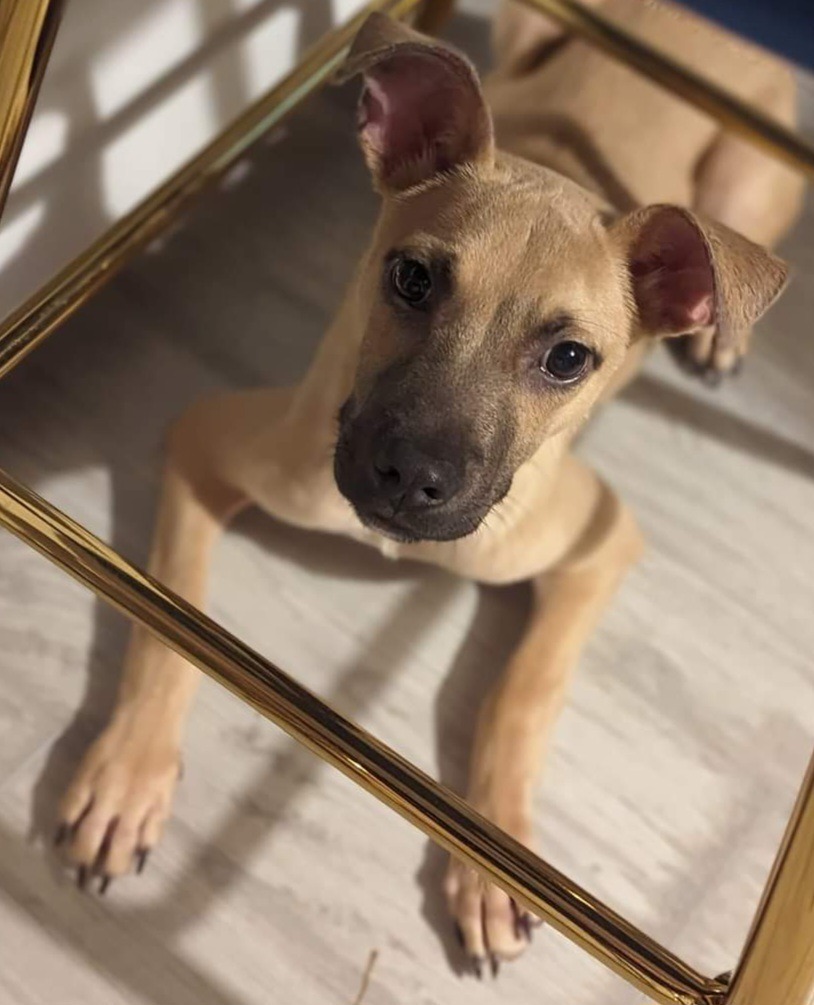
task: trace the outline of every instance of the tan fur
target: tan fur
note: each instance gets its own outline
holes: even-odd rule
[[[637,323],[624,263],[648,218],[635,208],[653,202],[678,204],[747,231],[752,240],[773,243],[793,220],[801,187],[784,168],[728,138],[708,119],[519,6],[509,5],[497,20],[499,67],[487,85],[501,155],[473,156],[474,166],[398,191],[387,196],[372,241],[308,374],[298,388],[219,395],[194,405],[173,431],[150,571],[195,604],[203,604],[209,559],[220,530],[239,509],[252,504],[291,524],[349,535],[389,555],[426,561],[482,583],[532,582],[536,599],[527,632],[481,715],[472,762],[470,797],[476,807],[522,841],[532,844],[531,799],[552,729],[583,645],[642,545],[634,519],[612,492],[569,449],[572,438],[596,402],[613,394],[637,369],[648,342]],[[506,315],[504,327],[519,326],[524,305],[540,313],[567,305],[602,354],[603,366],[575,394],[554,399],[518,389],[506,403],[519,417],[511,448],[515,476],[501,515],[468,537],[450,542],[398,543],[365,527],[335,486],[332,464],[336,412],[353,388],[363,393],[395,351],[399,336],[377,298],[382,251],[414,235],[454,249],[459,266],[458,302],[466,312],[467,339],[450,339],[444,363],[462,400],[472,391],[469,367],[482,356],[511,365],[514,341],[495,337],[488,324],[508,292],[519,305]],[[199,674],[141,630],[135,631],[114,719],[85,758],[61,806],[62,818],[73,828],[66,852],[72,861],[113,876],[129,870],[136,851],[154,845],[168,812],[176,780],[182,728]],[[776,61],[672,7],[632,0],[608,0],[604,7],[648,40],[671,50],[718,81],[789,119],[794,103],[791,77]],[[449,904],[472,957],[513,958],[526,946],[526,928],[506,896],[453,862],[446,883]],[[756,291],[740,277],[741,257],[754,252],[741,238],[730,242],[700,217],[734,328],[747,327],[783,282],[780,273]],[[731,343],[720,348],[709,332],[697,332],[695,352],[734,354]],[[403,30],[379,23],[378,30],[388,45],[397,46]],[[631,214],[609,229],[602,221],[609,205]],[[353,56],[369,66],[376,37],[366,39]]]

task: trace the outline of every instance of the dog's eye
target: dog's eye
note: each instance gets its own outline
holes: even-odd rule
[[[398,259],[393,265],[391,273],[391,280],[394,288],[399,297],[411,306],[420,306],[426,302],[432,289],[432,282],[430,274],[426,266],[414,259]]]
[[[559,382],[573,382],[583,375],[587,370],[593,355],[590,349],[577,341],[566,340],[558,343],[547,352],[540,364],[540,369],[546,374]]]

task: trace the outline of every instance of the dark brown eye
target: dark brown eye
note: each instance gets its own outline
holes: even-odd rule
[[[411,259],[398,259],[392,267],[391,278],[393,288],[400,298],[410,305],[415,307],[423,305],[428,299],[432,289],[432,280],[428,269],[421,262]]]
[[[593,355],[590,349],[582,344],[575,341],[566,340],[558,343],[548,351],[540,364],[541,370],[549,376],[560,382],[573,382],[586,372]]]

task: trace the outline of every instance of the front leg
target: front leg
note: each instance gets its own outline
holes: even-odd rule
[[[352,512],[332,487],[331,449],[334,411],[322,402],[323,411],[301,404],[305,399],[299,389],[264,389],[215,395],[197,402],[184,415],[171,432],[158,520],[149,567],[153,575],[194,606],[205,607],[209,569],[216,543],[229,520],[247,504],[255,504],[279,519],[304,526],[338,531],[352,525]],[[89,749],[61,803],[57,842],[68,860],[77,866],[80,886],[95,874],[103,890],[110,878],[142,866],[148,852],[156,844],[168,816],[179,773],[181,735],[201,676],[199,671],[139,626],[133,630],[118,700],[108,725]]]
[[[90,877],[97,876],[103,893],[110,879],[135,867],[140,871],[166,820],[179,775],[182,729],[200,678],[199,671],[140,626],[133,627],[117,702],[106,728],[88,750],[59,808],[60,822],[56,840],[78,872],[78,883],[83,888]],[[245,503],[245,495],[226,479],[217,437],[212,437],[215,410],[198,405],[189,410],[170,434],[156,530],[149,563],[149,572],[195,606],[204,606],[210,558],[223,526]]]
[[[110,878],[142,866],[147,854],[156,843],[168,815],[179,774],[182,731],[201,676],[199,671],[141,627],[133,628],[117,703],[107,726],[88,751],[61,803],[57,840],[67,859],[77,866],[80,886],[96,874],[103,889]],[[227,522],[248,502],[257,502],[283,517],[292,509],[293,459],[308,453],[285,420],[294,395],[290,390],[271,390],[212,396],[191,406],[170,434],[158,519],[149,565],[149,572],[193,605],[205,607],[210,562],[217,542]],[[269,484],[261,501],[254,496],[251,482],[270,472]]]
[[[522,843],[533,847],[532,809],[535,786],[574,669],[584,645],[626,571],[641,552],[641,539],[631,514],[606,489],[594,521],[575,552],[556,569],[534,580],[534,607],[526,632],[500,681],[481,711],[472,755],[469,799],[475,808]],[[472,868],[452,859],[444,886],[449,908],[458,925],[463,946],[478,977],[487,958],[495,974],[500,961],[516,958],[530,941],[532,921],[500,889],[486,882]]]

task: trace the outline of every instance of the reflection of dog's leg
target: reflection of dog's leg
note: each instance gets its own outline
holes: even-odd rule
[[[178,775],[182,729],[200,677],[199,671],[138,626],[133,631],[118,701],[109,724],[88,751],[61,805],[59,838],[69,858],[80,867],[80,882],[92,871],[103,877],[120,875],[141,861],[157,840],[169,810]],[[273,433],[290,399],[289,391],[214,396],[193,406],[176,425],[171,434],[158,520],[150,561],[150,573],[196,606],[204,606],[210,558],[223,526],[248,500],[239,478],[260,422],[265,432]],[[280,442],[290,446],[290,437],[280,436]]]
[[[770,248],[776,245],[789,230],[799,215],[806,184],[802,175],[729,133],[722,132],[715,139],[700,162],[696,175],[693,208],[703,215],[721,222],[757,243]],[[734,346],[721,347],[716,344],[714,328],[696,335],[673,341],[672,347],[693,371],[715,377],[731,371],[748,350],[751,332],[742,332]],[[759,103],[760,107],[782,124],[795,126],[795,85],[790,75],[778,80],[775,89]]]
[[[567,32],[559,22],[514,0],[502,0],[493,23],[492,37],[496,71],[500,74],[519,75],[526,72],[549,52],[552,45],[567,37]],[[584,0],[586,7],[600,7],[605,0]]]
[[[632,516],[610,492],[604,489],[596,519],[576,552],[553,571],[535,581],[535,607],[525,634],[495,690],[482,708],[472,757],[469,799],[478,810],[524,844],[533,845],[532,806],[535,780],[541,770],[554,725],[563,704],[569,680],[585,643],[617,588],[624,573],[641,552],[641,540]],[[515,958],[529,942],[531,921],[501,890],[484,882],[471,868],[452,860],[445,885],[449,907],[459,927],[465,948],[478,973],[486,956],[495,967],[499,960]]]

